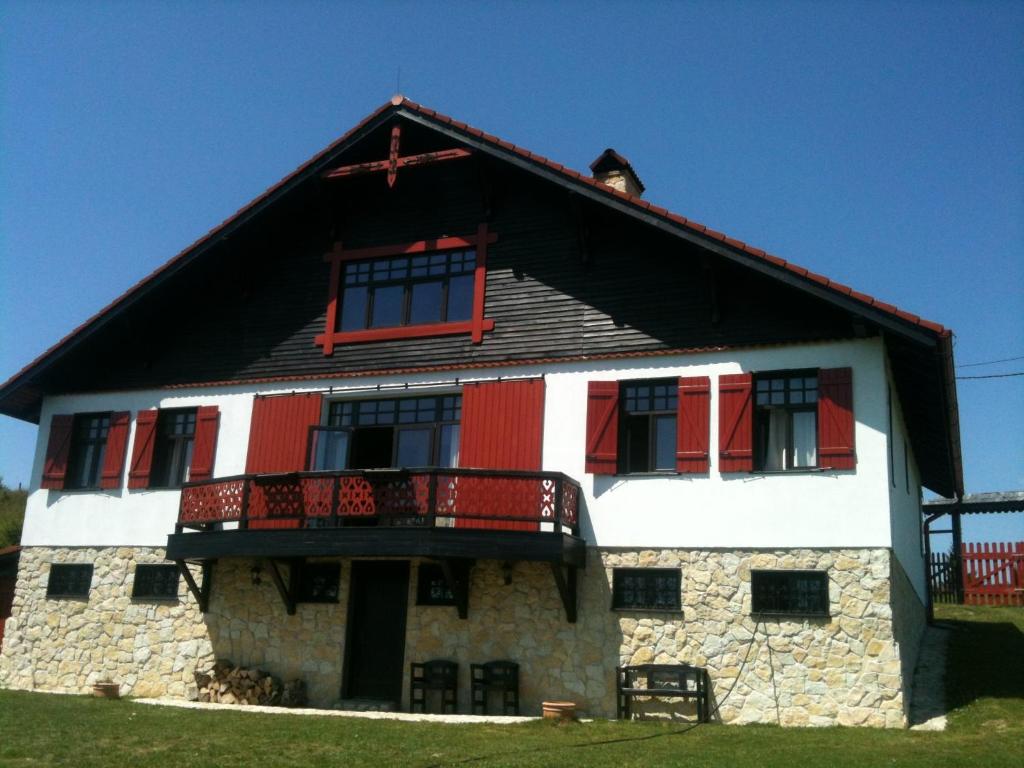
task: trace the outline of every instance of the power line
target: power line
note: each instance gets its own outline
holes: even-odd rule
[[[957,376],[956,380],[987,379],[1004,378],[1009,377],[1024,376],[1024,371],[1020,372],[1016,372],[1003,374],[972,376]]]
[[[956,366],[958,368],[975,367],[1013,361],[1024,360],[1024,356],[1018,356],[1004,359],[960,365]]]

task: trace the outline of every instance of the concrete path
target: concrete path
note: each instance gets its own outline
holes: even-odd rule
[[[927,627],[923,636],[914,678],[910,714],[910,730],[939,731],[945,730],[947,724],[945,696],[945,674],[949,639],[953,630],[948,625],[934,624]]]
[[[497,716],[450,714],[425,714],[394,712],[357,711],[304,708],[292,708],[254,705],[244,706],[229,704],[198,702],[170,699],[139,698],[130,700],[135,703],[191,709],[201,709],[240,712],[255,712],[269,714],[283,714],[330,717],[341,717],[392,720],[411,722],[428,722],[462,724],[482,723],[505,724],[528,722],[540,718],[517,716]]]

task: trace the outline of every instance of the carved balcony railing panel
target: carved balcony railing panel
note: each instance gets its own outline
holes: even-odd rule
[[[577,533],[579,484],[562,473],[439,468],[405,470],[357,470],[240,476],[186,484],[182,490],[178,528],[210,529],[224,523],[237,523],[238,529],[292,528],[334,528],[352,525],[417,526]]]

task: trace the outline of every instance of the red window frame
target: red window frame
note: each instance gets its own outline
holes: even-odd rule
[[[315,337],[314,344],[322,346],[325,357],[332,355],[336,345],[408,338],[415,338],[448,335],[469,334],[474,345],[482,342],[484,332],[494,330],[494,320],[484,318],[484,307],[486,276],[487,245],[497,241],[497,233],[489,232],[487,223],[481,223],[474,235],[445,237],[400,244],[345,250],[340,242],[323,258],[331,265],[325,331]],[[347,262],[454,249],[473,248],[476,252],[472,314],[468,321],[445,322],[348,331],[337,331],[340,300],[342,265]]]

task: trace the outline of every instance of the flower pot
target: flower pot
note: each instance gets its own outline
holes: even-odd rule
[[[562,722],[569,722],[575,719],[576,703],[571,701],[546,701],[542,703],[542,711],[544,719],[553,719]]]
[[[119,698],[119,691],[120,687],[118,683],[104,682],[103,682],[93,684],[93,692],[96,697],[115,699]]]

